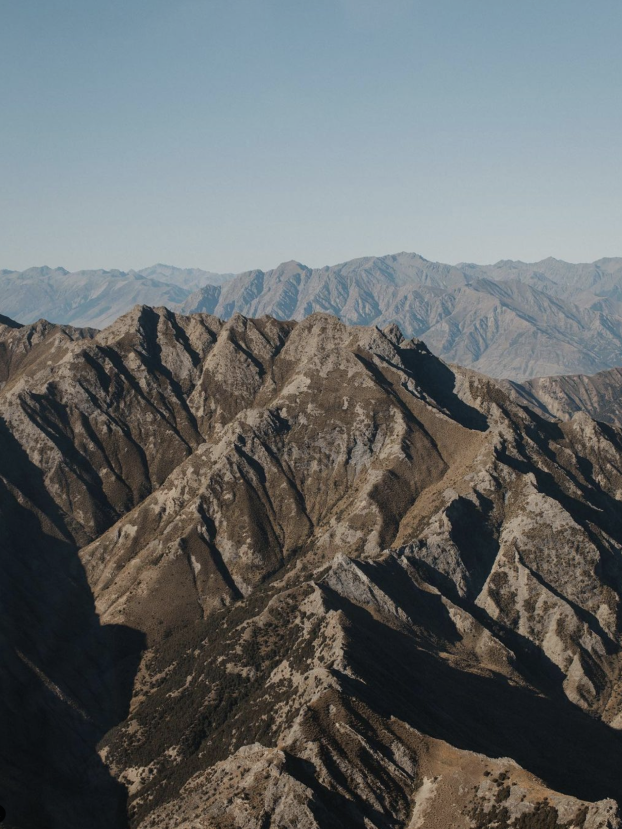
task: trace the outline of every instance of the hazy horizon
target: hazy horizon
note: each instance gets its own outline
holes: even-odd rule
[[[52,270],[63,269],[70,273],[76,273],[86,271],[118,271],[126,273],[137,273],[157,266],[177,268],[184,270],[198,270],[219,275],[229,275],[236,276],[254,270],[271,271],[288,262],[295,262],[315,270],[333,267],[352,261],[364,259],[378,259],[403,254],[416,255],[430,262],[457,267],[464,265],[476,265],[480,267],[489,267],[505,261],[519,262],[527,265],[531,265],[551,259],[573,265],[592,264],[601,260],[616,259],[622,259],[622,254],[600,256],[593,260],[573,261],[553,256],[545,256],[538,260],[512,259],[506,257],[492,261],[485,261],[477,262],[464,259],[452,262],[427,257],[416,251],[404,251],[356,256],[351,259],[337,262],[325,262],[321,264],[314,264],[295,257],[288,258],[263,268],[249,268],[244,271],[235,271],[228,269],[217,271],[213,268],[199,264],[181,265],[171,262],[154,261],[148,264],[137,267],[120,267],[106,268],[97,266],[92,268],[82,267],[70,269],[61,263],[52,265],[48,263],[32,264],[24,268],[14,268],[6,267],[0,263],[0,271],[22,272],[33,269],[49,268]]]

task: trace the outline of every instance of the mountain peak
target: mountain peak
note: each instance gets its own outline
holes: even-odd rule
[[[291,274],[293,273],[310,271],[310,268],[296,260],[289,260],[279,264],[273,271],[273,273]]]
[[[68,275],[69,271],[61,267],[52,268],[48,266],[33,266],[21,272],[21,276],[34,277],[42,276],[43,277],[57,274],[60,275]]]

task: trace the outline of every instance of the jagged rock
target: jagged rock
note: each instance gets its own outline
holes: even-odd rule
[[[620,643],[622,552],[622,433],[580,414],[567,422],[542,417],[493,380],[440,362],[419,340],[405,340],[397,328],[349,327],[326,313],[296,323],[234,315],[228,321],[139,306],[100,333],[39,324],[19,327],[3,322],[0,337],[4,383],[0,391],[0,525],[2,532],[2,716],[4,748],[0,761],[7,811],[17,827],[159,827],[264,829],[268,826],[414,828],[430,826],[619,829],[622,702]]]

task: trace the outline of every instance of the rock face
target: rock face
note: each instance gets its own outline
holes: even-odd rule
[[[349,327],[329,314],[313,314],[301,322],[178,314],[141,305],[100,333],[41,323],[24,327],[0,320],[0,490],[2,638],[2,796],[11,826],[219,829],[483,827],[619,829],[622,798],[622,695],[620,647],[622,572],[622,432],[580,414],[563,423],[515,401],[515,392],[469,370],[444,365],[418,340],[405,340],[398,327]]]

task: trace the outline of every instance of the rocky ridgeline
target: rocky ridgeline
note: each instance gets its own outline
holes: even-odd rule
[[[419,340],[405,340],[397,327],[348,327],[332,316],[317,313],[298,323],[234,315],[229,321],[139,306],[103,331],[0,320],[0,522],[3,540],[2,713],[5,748],[0,757],[5,806],[16,827],[241,827],[465,827],[620,828],[622,693],[620,651],[622,548],[622,433],[581,413],[562,422],[481,374],[443,364]]]

